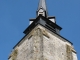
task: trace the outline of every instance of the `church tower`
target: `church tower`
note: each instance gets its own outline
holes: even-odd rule
[[[8,59],[9,60],[77,60],[77,54],[73,46],[73,43],[72,43],[68,40],[60,35],[60,30],[62,29],[58,24],[57,26],[56,21],[54,16],[52,17],[48,17],[48,12],[46,7],[46,3],[45,0],[40,0],[38,8],[36,12],[36,16],[37,15],[35,19],[30,19],[30,25],[26,28],[24,32],[22,32],[26,35],[13,47],[13,50],[10,55]]]

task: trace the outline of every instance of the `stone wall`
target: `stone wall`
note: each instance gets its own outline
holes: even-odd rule
[[[70,44],[72,43],[70,43],[64,39],[54,33],[53,33],[40,25],[37,26],[23,39],[14,49],[10,56],[9,60],[69,60],[66,45],[67,45],[71,46],[71,50],[72,49],[71,51],[72,55],[71,54],[72,57],[71,58],[73,59],[69,59],[71,60],[77,60],[77,58],[76,53],[72,53],[72,50],[75,51],[74,50],[74,49],[72,45]]]
[[[43,44],[44,50],[43,48],[44,52],[43,50],[44,60],[66,60],[66,51],[65,42],[61,40],[54,35],[53,35],[46,31],[49,36],[49,38],[44,35],[43,36]]]

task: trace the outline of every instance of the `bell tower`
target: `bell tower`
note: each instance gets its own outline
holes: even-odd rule
[[[49,18],[48,13],[46,5],[46,1],[44,0],[40,0],[38,8],[36,13],[37,15],[35,19],[30,19],[30,25],[25,29],[23,33],[26,35],[14,46],[12,51],[8,59],[9,60],[77,60],[77,54],[74,48],[73,43],[69,41],[69,40],[65,38],[60,35],[60,31],[63,29],[58,25],[57,26],[56,21],[54,16],[50,17]]]

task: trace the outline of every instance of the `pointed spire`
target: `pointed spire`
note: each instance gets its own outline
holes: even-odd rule
[[[44,0],[40,0],[38,10],[41,8],[42,8],[46,11],[47,11],[46,6],[46,1]]]
[[[46,1],[44,0],[40,0],[38,8],[38,12],[41,8],[43,10],[46,16],[47,16],[47,12]]]

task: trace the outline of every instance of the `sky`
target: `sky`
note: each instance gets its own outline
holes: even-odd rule
[[[38,4],[39,0],[0,0],[0,60],[8,60],[8,57],[11,52],[11,51],[13,48],[17,43],[24,35],[23,32],[29,25],[29,19],[34,18],[36,18],[36,11],[38,7]],[[46,0],[47,8],[49,15],[50,16],[55,16],[56,18],[56,20],[57,24],[63,28],[60,33],[62,37],[63,36],[64,37],[73,43],[74,47],[77,52],[78,58],[78,60],[80,60],[80,0]]]

